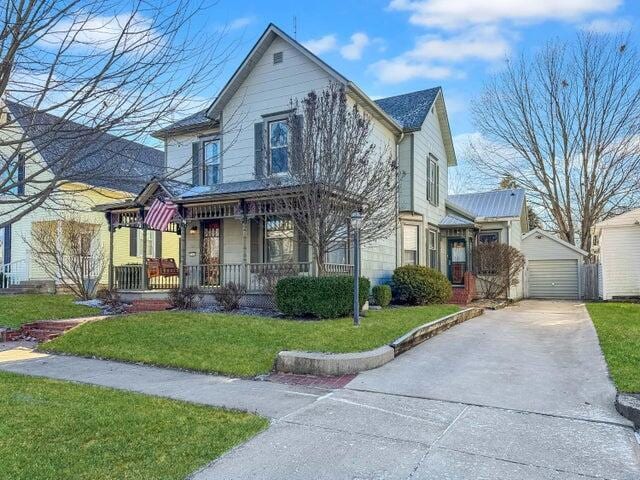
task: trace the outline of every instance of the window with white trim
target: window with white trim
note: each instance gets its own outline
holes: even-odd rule
[[[434,156],[430,154],[428,159],[427,166],[427,200],[434,205],[439,205],[439,173],[438,160]]]
[[[293,221],[287,218],[273,216],[266,218],[265,227],[265,242],[266,262],[271,263],[284,263],[294,261],[294,232]]]
[[[403,265],[418,265],[418,248],[419,242],[418,225],[403,225],[403,250],[402,261]]]
[[[269,174],[282,174],[288,172],[289,168],[288,150],[289,136],[289,129],[288,120],[282,119],[268,122],[269,148]]]
[[[214,185],[220,183],[220,140],[216,139],[214,140],[206,140],[202,142],[204,179],[203,184],[206,185]]]
[[[429,230],[428,234],[429,264],[430,268],[438,270],[440,269],[439,262],[439,236],[437,230]]]
[[[500,243],[500,231],[483,231],[478,233],[478,243],[481,244]]]
[[[147,251],[146,253],[148,258],[152,258],[155,257],[156,253],[155,245],[156,241],[156,232],[148,229],[147,234]],[[142,258],[143,254],[143,229],[137,229],[137,243],[136,256]]]

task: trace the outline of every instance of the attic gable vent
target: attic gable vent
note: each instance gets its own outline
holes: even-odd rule
[[[283,52],[281,51],[273,54],[273,65],[278,64],[283,62]]]

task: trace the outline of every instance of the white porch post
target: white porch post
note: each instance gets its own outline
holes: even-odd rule
[[[248,234],[247,234],[249,218],[244,214],[241,220],[242,226],[242,242],[243,250],[242,257],[244,281],[245,286],[247,289],[249,288],[250,272],[248,253],[249,248],[248,243]]]
[[[114,285],[114,263],[113,259],[114,253],[114,237],[113,214],[109,212],[109,247],[108,280],[108,286],[109,290],[112,290]]]
[[[187,257],[186,252],[187,248],[186,246],[187,230],[188,226],[187,221],[183,218],[181,222],[180,237],[180,248],[179,255],[180,253],[179,264],[179,288],[183,290],[186,286],[186,259]]]
[[[147,271],[147,227],[145,221],[145,216],[144,207],[140,209],[140,216],[142,224],[142,273],[141,286],[142,290],[147,290],[148,286]]]

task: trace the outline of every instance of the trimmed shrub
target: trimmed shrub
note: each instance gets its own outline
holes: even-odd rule
[[[277,284],[275,297],[277,308],[286,315],[298,317],[333,318],[346,316],[353,313],[353,278],[345,276],[331,276],[319,277],[297,276],[280,279]],[[367,278],[359,278],[359,299],[361,308],[369,297],[370,283]]]
[[[381,307],[385,307],[389,305],[391,301],[392,297],[392,293],[390,285],[377,285],[372,288],[372,296],[375,304]]]
[[[396,302],[405,304],[416,305],[443,303],[447,302],[452,296],[452,287],[450,283],[444,275],[438,271],[424,266],[412,265],[406,265],[395,269],[392,278],[392,286],[393,296]]]
[[[228,282],[228,283],[220,287],[214,291],[214,296],[216,300],[222,307],[226,311],[230,311],[237,310],[240,306],[241,299],[246,293],[246,288],[242,285],[232,282]]]

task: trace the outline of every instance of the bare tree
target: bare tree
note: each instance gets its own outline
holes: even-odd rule
[[[85,223],[69,218],[59,220],[36,222],[32,224],[32,236],[27,241],[32,253],[32,259],[46,274],[69,289],[74,295],[83,300],[92,298],[105,269],[105,262],[104,253],[101,243],[101,234],[99,225]]]
[[[310,91],[300,102],[294,99],[288,119],[289,137],[288,156],[290,174],[279,182],[290,187],[275,194],[276,209],[290,213],[296,229],[310,245],[319,273],[324,273],[327,254],[346,245],[348,238],[350,216],[356,209],[362,213],[361,242],[365,244],[388,236],[395,229],[397,182],[397,162],[388,145],[378,145],[372,140],[373,129],[371,118],[356,105],[350,105],[344,86],[334,82],[321,92]]]
[[[127,154],[111,144],[117,137],[136,141],[144,140],[151,129],[157,129],[198,104],[198,97],[214,80],[227,56],[230,45],[224,45],[224,30],[210,34],[193,29],[192,18],[207,12],[207,5],[187,0],[135,0],[123,3],[116,0],[26,0],[3,2],[0,36],[0,180],[0,227],[15,221],[48,202],[48,206],[53,208],[61,195],[55,195],[69,183],[94,185],[102,178],[121,177],[124,182],[147,173],[143,162],[122,171],[112,168],[109,161],[88,162],[98,151],[108,158]],[[27,161],[46,150],[48,154],[45,163]],[[6,108],[14,101],[29,108]],[[29,168],[22,170],[20,165],[28,162]],[[34,109],[41,113],[53,115],[34,115]]]
[[[499,178],[509,174],[529,192],[531,202],[545,212],[546,218],[563,239],[590,251],[590,227],[622,206],[630,206],[638,201],[640,166],[640,143],[638,135],[640,124],[640,59],[635,48],[630,47],[627,39],[591,34],[582,34],[572,43],[553,42],[532,58],[524,56],[518,60],[507,64],[505,71],[495,76],[485,87],[483,94],[473,105],[474,120],[485,141],[475,145],[475,162],[484,172]]]
[[[474,272],[480,282],[482,291],[484,296],[489,299],[506,298],[511,287],[516,286],[519,282],[519,276],[526,263],[524,255],[517,249],[509,245],[495,242],[476,245],[473,250],[473,258]]]

